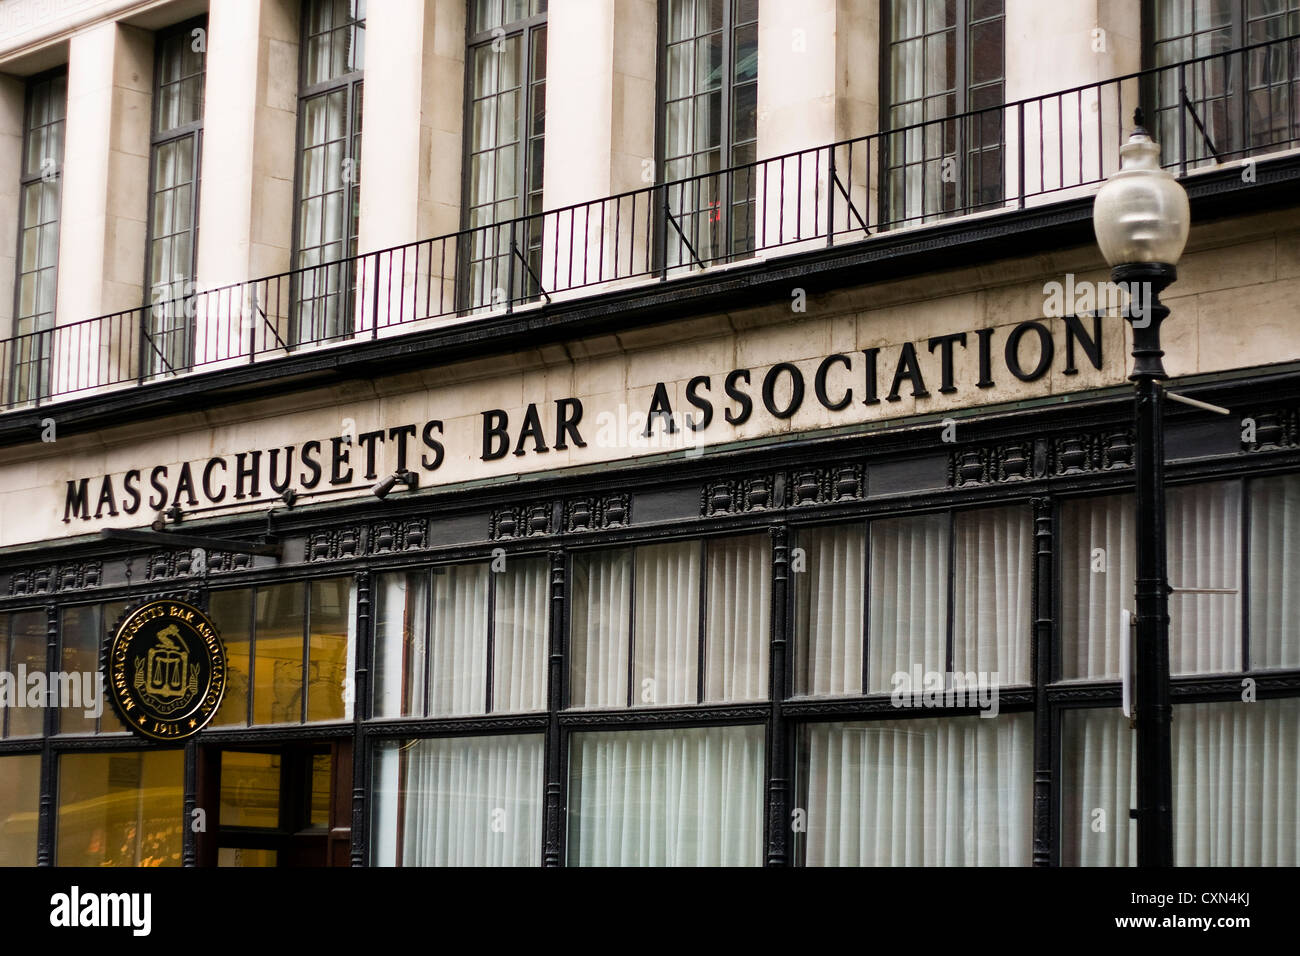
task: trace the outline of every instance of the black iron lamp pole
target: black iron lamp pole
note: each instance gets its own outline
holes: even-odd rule
[[[1135,661],[1137,756],[1137,856],[1140,867],[1173,866],[1172,771],[1168,586],[1164,468],[1164,367],[1159,328],[1170,312],[1159,296],[1177,277],[1176,264],[1186,242],[1190,213],[1185,191],[1159,164],[1159,148],[1142,127],[1141,111],[1136,112],[1134,134],[1121,150],[1121,167],[1105,183],[1094,204],[1094,224],[1100,248],[1112,269],[1112,280],[1130,292],[1125,316],[1132,328],[1133,381],[1135,388],[1136,581],[1135,586],[1137,643]]]

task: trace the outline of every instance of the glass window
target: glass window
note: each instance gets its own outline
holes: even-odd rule
[[[229,671],[226,695],[213,726],[245,726],[251,718],[253,725],[351,720],[353,700],[351,671],[355,644],[355,588],[351,578],[341,577],[211,593],[210,610],[226,649]]]
[[[929,0],[891,0],[887,51],[888,87],[885,183],[890,221],[902,225],[975,210],[1003,201],[1003,177],[1004,25],[1002,0],[950,0],[946,3]]]
[[[514,0],[489,0],[474,4],[467,61],[469,93],[465,141],[467,195],[465,225],[470,230],[465,296],[467,309],[489,310],[503,305],[508,294],[516,301],[534,299],[539,293],[537,278],[541,274],[546,58],[546,3]],[[511,249],[512,238],[518,253]]]
[[[664,543],[614,551],[590,552],[575,556],[570,632],[570,705],[574,707],[630,707],[766,699],[767,689],[770,594],[770,549],[761,534],[738,538]]]
[[[0,866],[34,866],[37,861],[38,839],[39,800],[41,784],[41,754],[0,756]]]
[[[807,834],[796,832],[797,856],[806,865],[912,865],[998,866],[1030,864],[1032,840],[1033,714],[1006,714],[996,717],[917,718],[908,720],[809,724],[799,730],[797,807],[807,810]]]
[[[58,759],[59,784],[57,805],[56,862],[57,866],[180,866],[182,847],[184,753],[180,750],[162,751],[62,754]]]
[[[1251,669],[1300,668],[1300,633],[1295,624],[1300,617],[1300,475],[1292,475],[1250,481],[1249,568],[1250,591],[1249,656]]]
[[[540,866],[543,840],[544,737],[540,735],[467,737],[384,742],[377,748],[373,784],[372,864],[383,866]]]
[[[1240,481],[1169,487],[1167,494],[1167,557],[1169,584],[1175,589],[1170,598],[1170,666],[1172,675],[1241,671],[1243,666],[1242,613],[1242,489]],[[1135,611],[1135,501],[1129,494],[1065,502],[1061,508],[1061,679],[1118,679],[1122,633],[1121,610]]]
[[[64,734],[93,734],[97,732],[121,732],[125,730],[108,700],[107,690],[103,688],[97,700],[87,695],[88,690],[99,694],[101,687],[101,652],[109,633],[126,609],[125,601],[107,604],[66,607],[61,612],[60,639],[60,662],[61,678],[69,689],[80,688],[78,692],[61,697],[58,730]]]
[[[570,865],[603,866],[756,866],[762,864],[765,729],[762,725],[574,734],[570,749],[570,782],[568,798],[568,860]]]
[[[441,566],[429,570],[380,575],[376,587],[375,716],[442,716],[546,710],[549,610],[548,559],[512,556],[502,562]]]
[[[53,329],[58,255],[61,188],[68,79],[64,71],[27,83],[22,169],[20,176],[19,246],[17,260],[17,292],[13,334],[18,338],[13,344],[12,402],[32,401],[49,393],[50,336],[38,334]]]
[[[4,737],[40,736],[44,733],[45,699],[47,672],[47,617],[44,609],[0,614],[0,688],[0,726]]]
[[[193,305],[186,300],[193,292],[197,230],[200,150],[203,118],[206,47],[198,31],[206,31],[206,20],[198,20],[159,36],[155,56],[154,117],[152,134],[148,282],[149,323],[145,330],[144,355],[147,374],[187,370],[191,362]]]
[[[299,107],[299,160],[297,174],[296,295],[297,306],[292,334],[296,343],[314,343],[352,334],[357,272],[350,258],[356,254],[358,240],[362,117],[362,81],[364,65],[366,0],[307,0],[303,8],[302,74]]]
[[[748,255],[754,248],[756,167],[743,165],[756,160],[758,63],[758,0],[667,0],[663,38],[663,179],[673,223],[664,223],[667,238],[668,266],[702,265]],[[723,171],[734,166],[745,166],[732,173]]]
[[[1300,804],[1293,798],[1300,781],[1300,698],[1175,705],[1172,724],[1174,859],[1178,866],[1294,866],[1300,863]],[[1065,865],[1134,865],[1136,861],[1136,824],[1129,819],[1128,809],[1136,804],[1136,735],[1117,707],[1067,711],[1063,720],[1061,809],[1062,861]]]
[[[862,694],[865,626],[866,693],[888,694],[937,674],[981,675],[988,685],[1026,684],[1031,680],[1032,530],[1028,508],[1019,506],[875,520],[868,523],[802,529],[797,538],[799,565],[794,565],[795,631],[794,689],[800,697]]]

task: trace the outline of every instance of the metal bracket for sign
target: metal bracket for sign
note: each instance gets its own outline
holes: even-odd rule
[[[123,541],[161,547],[199,548],[211,551],[224,551],[281,558],[282,552],[281,542],[272,540],[262,543],[185,534],[129,529],[106,529],[101,532],[101,540]]]
[[[1231,410],[1223,407],[1195,399],[1166,390],[1165,395],[1168,399],[1183,404],[1222,415],[1232,415]]]
[[[1122,689],[1121,709],[1123,716],[1129,720],[1131,728],[1135,726],[1136,717],[1135,684],[1136,638],[1137,632],[1135,616],[1126,609],[1121,609],[1120,659],[1119,666]]]

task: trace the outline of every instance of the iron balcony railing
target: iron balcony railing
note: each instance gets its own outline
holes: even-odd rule
[[[546,300],[596,294],[620,284],[667,280],[764,254],[868,240],[875,235],[976,213],[1026,208],[1088,193],[1114,169],[1135,107],[1144,106],[1162,143],[1164,164],[1181,176],[1229,161],[1300,147],[1300,36],[1290,36],[1032,98],[885,131],[590,201],[222,287],[196,291],[138,308],[16,336],[0,342],[3,407],[9,408],[243,363],[271,361],[300,351],[449,324]]]

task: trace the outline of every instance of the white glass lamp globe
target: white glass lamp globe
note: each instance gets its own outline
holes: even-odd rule
[[[1097,242],[1105,259],[1111,267],[1141,263],[1177,264],[1188,238],[1190,211],[1187,195],[1180,183],[1159,165],[1160,148],[1139,125],[1121,151],[1121,168],[1108,177],[1095,198],[1093,220]]]

